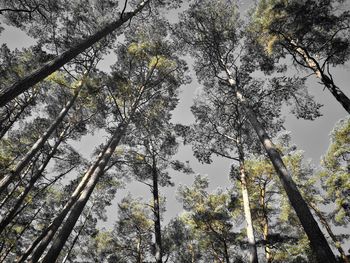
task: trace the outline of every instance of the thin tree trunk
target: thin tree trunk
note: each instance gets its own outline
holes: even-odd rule
[[[0,139],[0,140],[4,137],[7,132],[12,126],[20,117],[21,115],[32,101],[34,101],[35,97],[37,97],[33,95],[35,94],[31,94],[31,95],[25,103],[24,105],[20,105],[20,109],[19,110],[16,114],[11,120],[10,116],[9,115],[8,122],[6,125],[2,125],[3,121],[1,122]]]
[[[155,157],[154,152],[152,154],[153,161],[152,159],[152,181],[153,185],[152,189],[153,199],[153,209],[154,219],[155,241],[155,255],[156,263],[162,263],[162,241],[161,232],[160,211],[159,197],[158,180],[158,175]]]
[[[342,247],[340,242],[336,236],[333,232],[331,228],[331,227],[322,213],[315,204],[311,203],[308,204],[315,213],[319,219],[321,223],[331,238],[335,246],[340,254],[342,259],[344,263],[350,263],[349,259],[347,257],[345,252]]]
[[[332,78],[326,74],[322,68],[321,69],[320,65],[315,58],[310,55],[305,49],[299,46],[298,46],[296,42],[290,39],[290,43],[292,47],[299,55],[305,62],[308,66],[316,75],[322,82],[335,98],[343,107],[350,115],[350,100],[346,95],[340,88],[336,86]]]
[[[265,245],[265,249],[264,247],[265,252],[265,256],[266,260],[267,263],[271,263],[272,261],[270,244],[269,243],[269,223],[266,208],[265,202],[266,190],[266,183],[265,185],[264,183],[263,188],[260,189],[260,205],[262,209],[263,214],[262,217],[263,217],[262,222],[263,234],[263,238]]]
[[[28,258],[31,253],[32,257],[30,262],[37,262],[40,257],[45,250],[48,245],[51,241],[58,229],[74,204],[79,197],[85,186],[89,180],[91,176],[107,149],[111,141],[109,141],[105,146],[99,155],[97,161],[89,169],[85,174],[68,201],[65,205],[61,212],[54,218],[52,222],[32,243],[28,248],[24,254],[19,258],[18,263],[24,263],[27,258]],[[36,247],[40,242],[40,244],[36,249]]]
[[[224,251],[225,261],[226,263],[230,263],[229,252],[228,254],[228,249],[226,241],[222,242],[224,243]]]
[[[141,263],[143,262],[142,259],[142,236],[140,233],[139,235],[137,247],[137,263]]]
[[[13,171],[4,176],[0,183],[0,193],[2,193],[14,179],[19,176],[23,169],[27,166],[30,161],[35,155],[43,146],[52,134],[58,127],[68,113],[68,112],[75,102],[83,85],[84,81],[81,80],[76,89],[72,98],[61,111],[58,116],[48,129],[43,135],[43,136],[39,138],[31,148],[16,166]]]
[[[4,106],[7,103],[28,89],[41,81],[54,72],[81,53],[90,47],[103,38],[110,34],[114,31],[120,27],[126,22],[136,15],[137,13],[141,12],[144,7],[150,0],[143,0],[137,7],[134,11],[123,14],[115,21],[107,25],[102,29],[86,39],[82,40],[80,43],[58,56],[52,61],[48,63],[28,76],[17,82],[11,86],[4,89],[0,91],[0,107]]]
[[[246,224],[247,237],[249,245],[249,262],[254,263],[258,263],[257,247],[256,244],[254,233],[253,221],[252,221],[250,205],[249,196],[247,185],[247,180],[244,165],[244,161],[240,156],[240,180],[242,192],[243,205]]]
[[[37,215],[41,210],[41,208],[39,208],[32,217],[31,219],[22,230],[18,236],[17,238],[16,236],[16,242],[15,242],[8,248],[0,261],[1,263],[5,261],[5,260],[8,255],[17,244],[18,240],[21,238],[24,233],[29,227],[31,224],[35,219]]]
[[[0,209],[9,201],[13,194],[17,191],[19,186],[22,185],[23,182],[22,179],[23,178],[28,174],[33,167],[40,156],[41,155],[37,155],[35,158],[21,175],[20,180],[19,179],[11,190],[1,202],[0,207]]]
[[[53,243],[49,250],[42,260],[42,263],[48,263],[55,262],[59,255],[64,245],[75,225],[85,206],[95,187],[98,182],[99,178],[103,175],[104,169],[119,143],[119,142],[124,135],[128,126],[130,120],[129,118],[126,122],[122,123],[117,129],[113,136],[113,139],[108,148],[94,170],[94,171],[85,187],[80,196],[73,206],[72,205],[71,211],[57,236],[53,241]]]
[[[66,132],[68,130],[68,126],[60,135],[53,148],[49,154],[46,158],[44,162],[39,168],[35,175],[31,178],[29,183],[22,192],[17,198],[17,200],[5,217],[1,220],[0,225],[0,234],[4,230],[7,225],[9,224],[16,214],[17,211],[22,204],[25,198],[36,182],[41,176],[49,162],[56,152],[61,142],[62,142]]]
[[[278,151],[267,134],[265,130],[259,122],[255,114],[247,104],[244,97],[240,92],[232,75],[228,68],[225,69],[228,79],[229,85],[234,89],[236,97],[240,103],[241,106],[245,112],[250,123],[253,127],[268,155],[278,175],[289,200],[297,215],[307,235],[313,250],[317,258],[320,263],[333,263],[337,261],[327,241],[312,214],[308,206],[301,195],[296,185],[288,171]]]

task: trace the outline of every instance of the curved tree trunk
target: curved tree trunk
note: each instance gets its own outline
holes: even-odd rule
[[[11,86],[4,89],[0,91],[0,107],[4,106],[8,102],[28,89],[41,81],[67,63],[81,53],[90,47],[103,38],[110,34],[141,11],[144,7],[150,0],[143,0],[137,7],[134,11],[123,14],[115,21],[107,25],[102,29],[86,39],[83,40],[75,46],[55,58],[55,59],[21,80]]]
[[[154,153],[151,154],[153,154],[152,159],[153,157],[152,168],[152,179],[153,187],[152,185],[153,203],[154,224],[155,236],[155,255],[156,263],[162,263],[162,243],[161,232],[160,211],[159,197],[158,180],[158,175]]]
[[[23,169],[27,166],[30,161],[39,151],[43,146],[55,130],[56,130],[68,113],[68,112],[75,102],[83,85],[84,81],[81,80],[76,89],[72,98],[61,111],[55,120],[50,126],[47,131],[43,135],[43,136],[39,138],[31,148],[16,166],[14,170],[4,176],[4,177],[0,182],[0,193],[2,193],[14,179],[14,178],[19,177]]]

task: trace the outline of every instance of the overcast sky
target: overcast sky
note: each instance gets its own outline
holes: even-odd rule
[[[314,165],[318,165],[321,157],[325,152],[329,145],[329,135],[334,125],[338,120],[347,116],[346,112],[327,90],[323,90],[323,86],[313,77],[310,77],[307,83],[310,93],[314,95],[317,102],[324,104],[321,110],[323,116],[314,121],[297,120],[294,116],[286,115],[285,129],[292,132],[292,142],[296,144],[298,148],[304,150],[306,158],[312,158]],[[224,188],[229,187],[228,172],[230,167],[231,161],[216,157],[211,165],[204,165],[199,163],[192,155],[190,146],[181,146],[176,157],[182,161],[189,160],[191,165],[195,172],[208,176],[210,181],[210,189],[214,189],[218,187]],[[194,119],[190,111],[194,95],[200,87],[193,75],[193,83],[181,87],[180,103],[173,113],[173,121],[184,124],[190,124]],[[164,217],[167,221],[181,211],[181,205],[175,199],[176,190],[179,184],[192,184],[194,175],[185,175],[174,172],[172,177],[176,187],[161,189],[161,194],[165,195],[167,199],[167,211]],[[0,36],[0,43],[7,43],[11,50],[17,48],[28,47],[36,42],[17,29],[12,27],[5,27],[4,31]],[[350,64],[348,63],[343,66],[339,66],[332,71],[336,84],[350,97],[349,82],[350,84]],[[117,201],[130,192],[135,196],[142,196],[147,199],[151,199],[151,194],[145,186],[139,183],[130,183],[125,190],[122,190],[117,193]],[[74,145],[85,155],[89,155],[93,150],[93,146],[105,140],[97,135],[93,136],[88,135],[81,142]],[[113,56],[109,56],[106,60],[101,63],[103,69],[108,70],[109,66],[114,63]],[[115,206],[109,209],[110,221],[115,215]],[[305,76],[309,73],[303,72],[297,73]]]

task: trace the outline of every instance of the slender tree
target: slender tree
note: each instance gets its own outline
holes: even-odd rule
[[[12,171],[4,176],[0,182],[0,193],[4,191],[13,180],[19,176],[23,170],[28,164],[30,161],[46,142],[52,134],[57,128],[61,123],[66,116],[78,97],[79,93],[82,88],[84,84],[84,79],[83,79],[77,83],[74,91],[74,95],[61,111],[54,121],[47,130],[35,143],[22,159],[18,162]]]
[[[273,144],[266,131],[263,121],[259,121],[258,116],[262,114],[258,107],[259,103],[252,97],[250,97],[244,88],[244,83],[241,82],[240,69],[235,62],[238,54],[233,52],[238,45],[239,34],[234,30],[235,25],[239,25],[237,18],[237,10],[233,7],[232,3],[226,3],[219,1],[211,5],[206,2],[193,6],[192,10],[183,16],[182,20],[179,25],[183,29],[178,34],[183,41],[192,49],[192,53],[197,60],[197,76],[204,82],[203,75],[211,73],[211,77],[219,79],[225,85],[231,89],[233,95],[239,103],[240,107],[245,114],[249,122],[252,126],[275,168],[290,201],[311,243],[312,248],[317,256],[320,262],[335,262],[335,257],[318,225],[301,195],[291,176],[282,160],[279,152]]]
[[[158,99],[163,98],[170,103],[175,103],[176,90],[181,83],[186,80],[183,75],[185,69],[180,67],[184,63],[176,57],[176,56],[168,43],[150,37],[150,32],[143,28],[134,32],[129,46],[121,46],[119,51],[120,59],[115,69],[114,78],[124,85],[124,89],[120,90],[116,89],[115,82],[110,85],[108,90],[111,91],[112,101],[117,112],[116,113],[117,118],[121,120],[114,132],[111,140],[106,151],[102,154],[101,159],[96,161],[95,164],[90,167],[91,175],[78,198],[71,207],[70,212],[57,237],[53,240],[53,244],[45,256],[42,262],[47,262],[57,258],[63,246],[66,241],[99,179],[103,175],[104,170],[120,141],[124,136],[129,124],[135,120],[136,116],[142,117],[142,112],[147,110],[147,106],[152,104],[153,99],[160,100]],[[116,96],[118,93],[122,95],[119,100],[120,105]],[[38,258],[39,254],[36,254],[34,261]],[[124,72],[129,68],[131,72]],[[162,28],[158,24],[159,31]],[[116,92],[113,97],[113,90]],[[124,109],[120,110],[119,105]],[[140,69],[136,73],[135,69]]]
[[[330,68],[339,65],[343,64],[348,60],[350,52],[348,35],[350,27],[350,19],[348,11],[342,7],[342,1],[277,1],[263,0],[258,2],[254,15],[251,28],[259,35],[258,37],[270,53],[275,53],[275,56],[283,56],[288,53],[292,58],[296,65],[309,69],[323,84],[348,113],[350,113],[350,100],[346,94],[337,86],[330,72]]]

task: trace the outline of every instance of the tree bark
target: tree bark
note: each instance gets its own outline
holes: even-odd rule
[[[260,205],[262,209],[262,223],[263,237],[265,245],[264,251],[265,249],[265,255],[266,261],[267,263],[271,263],[272,261],[270,244],[269,243],[269,223],[267,214],[265,201],[266,191],[266,183],[265,185],[264,183],[263,188],[260,189]]]
[[[249,262],[254,263],[258,263],[258,259],[256,243],[254,233],[253,221],[252,221],[250,205],[248,189],[247,188],[247,180],[244,165],[244,161],[240,156],[240,177],[242,193],[244,212],[246,222],[246,226],[247,236],[249,248]]]
[[[0,91],[0,107],[2,107],[7,103],[28,89],[41,81],[67,63],[81,53],[90,47],[103,38],[110,34],[141,11],[144,7],[150,0],[144,0],[138,5],[136,9],[131,12],[126,13],[121,15],[121,17],[115,21],[107,25],[102,29],[86,39],[83,40],[75,46],[58,56],[52,61],[48,63],[28,76],[17,82],[11,86],[4,89]]]
[[[155,241],[155,255],[156,263],[162,263],[162,243],[161,232],[160,211],[159,197],[158,180],[158,175],[155,157],[154,153],[152,153],[152,181],[153,185],[152,189],[153,199],[153,209],[154,219]]]
[[[66,132],[68,128],[66,128],[60,135],[53,148],[45,160],[39,168],[39,169],[34,176],[30,179],[29,183],[17,198],[16,202],[15,203],[10,210],[2,220],[1,219],[0,226],[0,234],[4,230],[7,225],[9,224],[16,214],[17,211],[22,204],[25,198],[36,182],[41,176],[49,162],[56,152],[61,142],[62,142]]]
[[[15,178],[19,176],[22,171],[28,164],[32,158],[36,155],[46,142],[55,130],[56,130],[68,113],[68,112],[75,102],[83,85],[84,81],[85,80],[81,80],[76,89],[72,98],[61,111],[55,120],[50,126],[46,132],[40,137],[26,154],[17,164],[13,171],[5,175],[3,179],[0,182],[0,193],[2,193]]]
[[[98,182],[99,178],[103,175],[105,167],[107,166],[108,162],[119,143],[119,142],[124,135],[131,120],[132,121],[145,87],[141,86],[139,93],[139,95],[133,105],[128,118],[123,120],[118,126],[110,140],[94,165],[89,168],[89,176],[85,177],[84,184],[82,181],[75,192],[79,192],[71,206],[70,213],[67,219],[63,225],[57,237],[53,240],[53,244],[43,259],[41,263],[47,263],[54,262],[58,258],[59,254],[75,225],[95,187]],[[48,244],[47,241],[45,248],[41,250],[41,254],[32,259],[31,263],[36,262],[39,258]],[[65,216],[64,215],[59,225],[57,225],[56,231],[63,221]],[[53,237],[53,236],[52,234],[50,241]],[[69,212],[68,210],[65,215]]]

